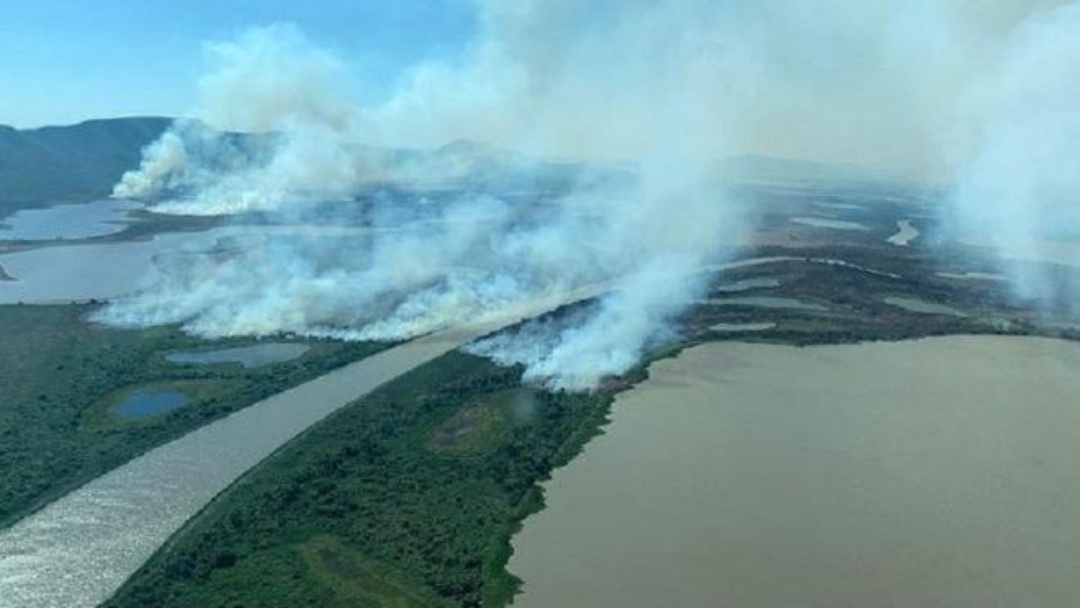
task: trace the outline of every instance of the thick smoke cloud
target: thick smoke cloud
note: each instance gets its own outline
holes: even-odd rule
[[[626,120],[651,131],[653,144],[629,174],[595,180],[579,174],[577,186],[551,201],[507,201],[499,191],[481,193],[465,190],[434,202],[419,193],[367,198],[358,222],[354,197],[376,182],[415,187],[418,175],[455,171],[446,163],[480,155],[478,162],[500,161],[503,170],[529,171],[515,156],[479,146],[459,145],[452,154],[414,155],[375,152],[397,121],[419,122],[443,112],[453,85],[422,98],[410,83],[396,98],[365,116],[336,85],[341,63],[312,46],[293,28],[277,26],[250,31],[234,42],[211,47],[213,70],[202,82],[201,122],[182,122],[146,151],[144,163],[119,183],[115,195],[157,198],[158,211],[209,214],[257,210],[289,225],[210,255],[163,260],[163,281],[150,290],[110,305],[98,317],[118,325],[182,323],[188,331],[208,336],[292,332],[349,339],[399,340],[457,324],[484,321],[535,299],[553,299],[587,285],[606,284],[611,290],[590,313],[546,339],[551,352],[530,361],[516,357],[533,329],[475,346],[475,350],[507,363],[524,363],[529,379],[559,389],[584,390],[635,365],[649,345],[664,338],[674,317],[696,295],[697,267],[715,257],[719,246],[742,231],[740,213],[726,201],[703,161],[723,142],[723,71],[713,70],[714,44],[699,27],[684,41],[675,37],[660,56],[629,47],[634,38],[620,34],[615,39],[633,69],[634,81],[619,81],[619,94],[635,98],[633,113],[590,127],[590,132],[618,131]],[[507,104],[516,104],[513,87],[504,88],[504,70],[529,75],[531,92],[539,101],[566,85],[502,48],[501,36],[522,16],[516,10],[541,11],[538,5],[511,10],[493,4],[486,12],[489,48],[460,69],[460,75],[475,79],[493,61],[487,86]],[[544,134],[547,124],[518,116],[512,130],[523,141]],[[304,226],[334,224],[334,214],[342,212],[349,234],[333,236]],[[615,88],[579,95],[580,104],[598,106]],[[222,130],[268,132],[257,146]],[[471,116],[485,115],[492,107],[472,100],[463,106]],[[603,40],[564,39],[566,53],[576,45],[597,45]],[[406,98],[413,107],[406,117],[389,118]]]
[[[964,97],[953,140],[954,152],[961,160],[952,198],[954,217],[963,236],[978,244],[991,245],[1005,259],[1080,265],[1080,150],[1080,2],[1030,17],[1009,36],[996,62],[977,77]],[[1059,278],[1047,264],[1005,264],[1020,296],[1053,305],[1070,304],[1080,293]]]
[[[996,59],[1008,34],[1027,18],[1060,4],[1061,0],[805,0],[746,0],[502,1],[482,1],[481,33],[462,62],[422,64],[405,76],[396,95],[370,112],[376,130],[388,139],[426,146],[466,136],[542,154],[604,158],[639,158],[655,148],[656,129],[648,117],[668,93],[694,87],[696,99],[713,107],[704,124],[686,135],[690,147],[716,155],[749,153],[871,165],[915,175],[948,176],[941,135],[955,120],[955,104],[977,74]]]
[[[251,29],[233,41],[207,45],[209,73],[199,81],[200,105],[194,112],[200,121],[181,121],[145,151],[141,167],[124,175],[114,189],[114,196],[136,198],[169,197],[156,209],[163,212],[194,214],[223,214],[277,207],[289,201],[349,196],[365,178],[356,131],[359,108],[347,97],[349,71],[342,61],[311,44],[297,28],[285,24]],[[240,140],[229,132],[264,133],[263,141]]]
[[[115,195],[153,200],[160,211],[203,215],[258,211],[283,228],[165,268],[158,287],[105,308],[100,318],[127,326],[174,322],[202,335],[267,334],[282,331],[356,339],[400,339],[448,326],[490,318],[523,303],[600,283],[612,289],[595,304],[560,322],[532,323],[470,347],[504,363],[523,363],[530,379],[557,388],[582,389],[631,368],[651,346],[667,337],[677,316],[699,287],[696,269],[746,237],[747,215],[726,200],[713,163],[724,155],[754,153],[860,163],[956,182],[955,223],[1019,243],[1041,238],[1053,218],[1072,218],[1074,111],[1075,8],[1053,0],[774,1],[638,0],[579,2],[571,0],[477,0],[477,34],[460,58],[425,62],[405,72],[386,100],[360,107],[348,64],[314,45],[292,26],[256,28],[229,42],[212,45],[195,120],[178,122],[116,186]],[[541,191],[553,158],[618,161],[599,175],[576,175],[576,185],[555,199],[521,201],[500,188],[459,188],[478,168],[494,166]],[[454,140],[479,141],[422,153],[394,147],[436,148]],[[452,197],[436,189],[459,186]],[[231,131],[262,133],[242,138]]]

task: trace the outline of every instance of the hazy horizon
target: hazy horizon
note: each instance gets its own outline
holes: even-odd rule
[[[1062,0],[926,1],[903,3],[875,0],[854,6],[829,0],[791,7],[776,1],[704,3],[695,0],[570,3],[566,2],[506,4],[487,0],[428,0],[406,3],[357,2],[346,6],[319,0],[296,7],[280,1],[224,7],[203,0],[149,11],[128,0],[83,5],[59,0],[16,6],[0,28],[0,79],[16,83],[0,101],[0,123],[20,128],[75,124],[91,119],[148,116],[203,118],[215,126],[234,127],[206,114],[202,78],[221,59],[214,54],[255,28],[291,27],[334,62],[335,93],[362,116],[362,137],[416,148],[466,138],[548,156],[615,159],[647,157],[654,145],[650,109],[666,105],[672,88],[692,88],[698,123],[689,132],[693,154],[716,157],[755,155],[856,165],[931,177],[949,173],[984,127],[986,108],[984,74],[994,72],[1026,28],[1067,3]],[[639,51],[645,47],[665,50],[650,56]]]

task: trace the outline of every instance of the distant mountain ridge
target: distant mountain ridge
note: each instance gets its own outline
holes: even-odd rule
[[[74,125],[23,129],[0,125],[0,215],[18,208],[57,202],[73,202],[86,201],[107,196],[123,172],[138,165],[142,148],[157,138],[173,121],[169,117],[133,117],[126,118],[91,120]]]
[[[76,125],[21,129],[0,125],[0,219],[18,209],[64,202],[83,202],[107,197],[124,172],[139,165],[142,149],[161,135],[174,121],[167,117],[132,117],[84,121]],[[433,149],[371,148],[363,157],[392,168],[396,178],[416,186],[435,185],[503,191],[574,188],[583,179],[624,179],[634,172],[633,162],[621,165],[581,161],[544,159],[469,140],[457,140]],[[737,181],[804,181],[855,182],[892,180],[887,173],[862,167],[751,155],[727,158],[718,164],[719,173]],[[240,149],[264,150],[270,144],[273,136],[231,133]]]

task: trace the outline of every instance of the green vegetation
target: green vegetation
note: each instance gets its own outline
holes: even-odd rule
[[[500,368],[473,356],[452,352],[401,377],[328,418],[255,469],[210,505],[135,575],[107,606],[234,606],[467,607],[506,604],[519,585],[504,569],[510,552],[509,538],[521,520],[542,505],[537,483],[572,456],[604,422],[613,396],[540,392],[520,387],[520,370]]]
[[[24,130],[0,126],[0,218],[19,209],[62,202],[81,202],[106,197],[125,170],[138,166],[141,149],[159,136],[172,121],[165,118],[148,117],[88,121],[77,125]]]
[[[893,276],[864,271],[856,268],[797,260],[731,270],[723,273],[723,283],[763,277],[777,280],[781,285],[742,291],[736,296],[771,296],[791,298],[825,307],[823,312],[792,309],[770,309],[765,307],[702,304],[691,309],[682,319],[689,342],[722,339],[732,339],[801,345],[830,344],[883,340],[890,341],[941,335],[972,334],[1035,334],[1072,338],[1070,332],[1043,326],[998,283],[959,283],[937,276],[938,263],[914,249],[898,253],[877,243],[873,246],[829,245],[800,250],[773,247],[760,249],[747,257],[784,256],[842,260]],[[910,298],[963,311],[968,317],[918,313],[889,305],[886,300],[889,296]],[[756,323],[775,322],[773,329],[741,333],[710,330],[711,326],[722,323]],[[714,299],[732,295],[717,291],[710,294]]]
[[[168,363],[162,356],[166,351],[208,345],[207,341],[183,335],[175,328],[158,328],[142,331],[115,330],[89,324],[82,319],[92,308],[88,306],[0,306],[0,449],[0,525],[4,526],[79,485],[149,449],[265,397],[375,352],[380,345],[319,342],[301,359],[247,371],[237,364],[185,366]],[[121,419],[112,409],[121,396],[138,387],[172,388],[188,394],[192,401],[172,412],[130,420]],[[238,339],[218,342],[233,345]]]

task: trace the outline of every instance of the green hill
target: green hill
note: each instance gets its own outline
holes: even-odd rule
[[[124,171],[137,166],[142,148],[160,135],[171,124],[171,119],[160,117],[137,117],[86,121],[76,125],[22,130],[0,125],[0,217],[19,208],[62,202],[85,201],[106,196]]]

